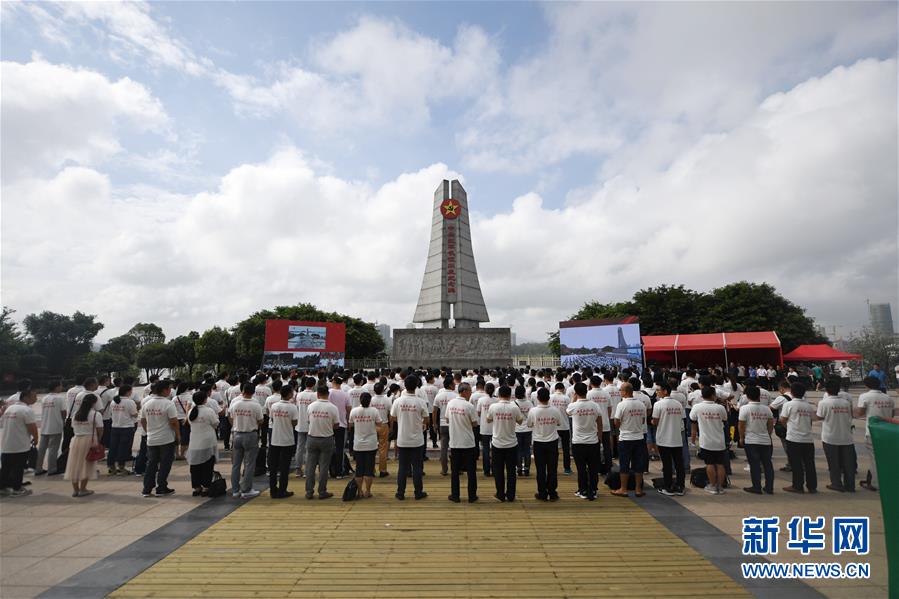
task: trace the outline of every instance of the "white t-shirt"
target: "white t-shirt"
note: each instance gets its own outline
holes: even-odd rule
[[[420,447],[425,444],[422,427],[424,420],[428,415],[426,401],[404,390],[403,394],[391,405],[391,416],[397,420],[397,438],[396,443],[397,447]]]
[[[254,398],[256,402],[261,406],[259,407],[264,407],[266,399],[272,394],[272,389],[268,386],[263,384],[259,384],[255,386],[254,394]]]
[[[269,424],[271,432],[270,442],[272,446],[285,447],[294,446],[294,421],[298,421],[298,409],[290,400],[280,399],[269,407]]]
[[[812,433],[812,421],[816,414],[815,407],[810,404],[803,398],[794,398],[785,404],[780,414],[780,419],[787,419],[787,429],[786,440],[798,443],[813,443],[814,439]]]
[[[436,408],[439,412],[439,426],[444,427],[448,426],[448,421],[446,415],[446,407],[450,400],[451,400],[457,396],[456,391],[444,389],[437,393],[436,397],[434,398],[432,411]]]
[[[597,419],[601,419],[601,408],[595,403],[585,399],[579,399],[567,405],[567,415],[571,417],[571,428],[572,432],[571,439],[572,444],[595,444],[599,443],[598,433],[600,425],[597,424]]]
[[[851,374],[852,374],[852,370],[850,367],[846,366],[839,369],[839,373],[842,378],[850,378]]]
[[[377,409],[381,417],[382,423],[387,424],[389,420],[390,413],[392,402],[391,398],[385,395],[373,395],[370,403],[370,407]]]
[[[770,435],[767,428],[769,420],[773,420],[773,414],[769,407],[758,402],[749,402],[739,408],[738,420],[745,423],[745,430],[744,443],[755,445],[771,445],[772,443]]]
[[[86,390],[81,390],[75,397],[71,404],[71,408],[69,411],[69,417],[73,417],[78,411],[85,396],[92,394],[98,397],[98,401],[94,403],[94,409],[98,409],[100,407],[99,400],[99,391],[97,390],[90,391]]]
[[[522,422],[516,425],[516,433],[523,433],[530,432],[530,427],[527,418],[530,411],[534,407],[532,402],[528,399],[523,399],[519,400],[517,399],[513,402],[518,406],[523,418]]]
[[[170,419],[177,417],[175,405],[170,399],[152,394],[146,401],[142,402],[140,414],[141,419],[146,419],[147,441],[147,446],[158,446],[175,442],[175,434],[170,425]]]
[[[515,433],[516,424],[520,423],[523,419],[521,411],[517,405],[508,400],[501,399],[489,407],[487,420],[493,425],[491,445],[501,450],[517,446],[517,437]]]
[[[614,418],[620,421],[619,426],[619,441],[636,441],[644,439],[644,427],[647,413],[646,406],[640,398],[633,397],[631,398],[622,398],[622,400],[616,407]]]
[[[215,431],[219,423],[219,419],[214,409],[205,404],[197,407],[197,417],[192,421],[188,419],[190,430],[190,438],[188,446],[188,451],[205,449],[216,447],[217,443]]]
[[[493,427],[492,423],[488,421],[489,408],[498,401],[498,398],[485,395],[478,400],[476,410],[480,423],[480,435],[492,435]]]
[[[255,397],[250,399],[240,396],[234,400],[229,409],[229,412],[232,419],[232,430],[235,432],[253,432],[258,430],[259,422],[263,420],[263,410]]]
[[[603,432],[610,432],[611,430],[610,416],[612,407],[612,400],[611,396],[607,390],[602,388],[595,388],[589,390],[587,394],[587,400],[592,401],[599,406],[602,414],[603,422]]]
[[[832,445],[852,445],[853,441],[851,432],[852,416],[852,406],[850,401],[840,396],[832,396],[825,394],[824,398],[818,403],[816,414],[819,418],[823,418],[821,437],[822,442]]]
[[[29,451],[32,445],[32,437],[28,430],[28,425],[35,424],[35,416],[31,406],[18,402],[7,407],[2,416],[2,427],[0,427],[0,453],[21,453]],[[100,424],[102,428],[102,419]]]
[[[476,408],[468,401],[461,397],[455,397],[447,404],[446,408],[449,430],[449,447],[453,449],[467,449],[475,447],[476,443],[472,426],[478,424],[478,419]]]
[[[308,435],[314,437],[333,437],[334,433],[334,425],[340,424],[338,409],[329,399],[325,399],[317,398],[316,401],[312,402],[307,409],[308,423]]]
[[[690,419],[698,423],[700,448],[712,451],[720,451],[726,449],[724,429],[728,416],[726,408],[710,399],[704,399],[692,407],[690,414]]]
[[[298,412],[296,431],[302,433],[308,433],[309,427],[309,421],[307,412],[310,405],[317,399],[317,395],[315,391],[308,390],[298,394],[295,401]]]
[[[111,413],[112,425],[113,428],[133,428],[138,416],[138,411],[135,402],[129,397],[121,397],[118,403],[113,401],[109,409]]]
[[[172,402],[176,410],[176,418],[182,423],[185,421],[192,405],[192,400],[193,392],[189,391],[175,396]]]
[[[671,396],[660,399],[654,404],[652,410],[652,419],[658,419],[655,436],[657,445],[665,447],[683,447],[683,433],[685,410],[682,404]]]
[[[65,403],[65,396],[59,392],[54,394],[49,394],[43,398],[41,406],[42,418],[41,416],[40,435],[46,435],[59,434],[63,433],[63,421],[62,412],[66,410]]]
[[[379,409],[370,406],[366,408],[360,405],[352,409],[348,418],[348,423],[353,425],[354,433],[353,445],[354,451],[369,451],[376,450],[378,446],[377,425],[383,422]]]
[[[870,390],[859,395],[857,406],[865,409],[866,437],[870,437],[870,432],[868,424],[868,418],[875,416],[882,418],[891,418],[895,408],[894,400],[886,394],[878,390]]]
[[[420,389],[424,394],[429,412],[433,410],[433,405],[436,397],[441,390],[433,384],[426,384]]]
[[[72,417],[73,413],[72,408],[73,404],[78,394],[85,390],[83,386],[77,385],[67,390],[66,395],[66,409],[68,413],[68,417]]]
[[[558,431],[561,427],[563,420],[567,423],[568,417],[562,415],[558,408],[548,404],[542,404],[538,403],[533,409],[528,412],[527,423],[533,432],[532,438],[533,442],[550,442],[559,440]]]
[[[278,393],[274,393],[267,398],[263,406],[263,413],[269,416],[268,428],[271,432],[272,426],[270,410],[272,406],[281,400],[281,395],[279,391]],[[293,403],[292,399],[289,403]]]
[[[567,415],[567,409],[571,401],[567,395],[562,393],[554,393],[550,396],[549,405],[556,408],[562,416],[562,422],[558,429],[559,430],[567,431],[570,430],[570,423],[569,418]]]
[[[83,423],[73,418],[72,423],[73,432],[75,436],[88,436],[97,435],[97,442],[101,441],[102,432],[98,433],[96,432],[96,428],[103,429],[103,421],[100,413],[92,409],[89,413],[87,418]]]
[[[353,387],[347,392],[352,408],[360,407],[361,403],[361,395],[365,392],[362,386],[357,387]]]

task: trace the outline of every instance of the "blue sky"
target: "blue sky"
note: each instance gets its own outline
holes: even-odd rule
[[[401,327],[411,318],[424,266],[432,193],[443,177],[461,177],[469,194],[476,259],[492,324],[513,327],[521,341],[541,339],[587,300],[619,301],[648,286],[679,282],[703,290],[742,279],[770,282],[822,324],[846,333],[866,322],[865,299],[896,303],[896,4],[892,3],[168,3],[3,3],[2,8],[2,279],[5,303],[22,315],[42,309],[95,312],[106,325],[100,339],[119,334],[138,321],[158,321],[171,335],[235,322],[256,309],[301,300]]]

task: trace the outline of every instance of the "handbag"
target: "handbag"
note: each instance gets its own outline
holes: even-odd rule
[[[93,442],[86,456],[86,461],[91,462],[99,461],[105,457],[105,448],[103,444],[97,441],[96,434],[96,427],[93,426],[94,422],[92,417],[92,438]]]
[[[226,482],[218,471],[213,472],[212,480],[207,492],[207,496],[213,498],[222,496],[226,494],[227,486]]]

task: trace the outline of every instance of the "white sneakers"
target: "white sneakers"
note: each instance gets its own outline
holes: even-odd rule
[[[253,498],[259,495],[260,495],[260,491],[253,489],[251,489],[251,490],[245,493],[241,493],[240,496],[241,499],[248,499]]]
[[[709,484],[704,487],[704,491],[708,493],[713,495],[717,494],[717,488],[714,486]]]

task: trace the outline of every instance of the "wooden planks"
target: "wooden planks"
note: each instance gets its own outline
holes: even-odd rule
[[[394,500],[394,477],[376,480],[373,499],[344,503],[338,499],[306,501],[302,496],[301,480],[291,480],[296,497],[275,502],[264,495],[238,509],[114,592],[112,597],[293,597],[297,598],[382,597],[513,597],[517,598],[556,597],[686,596],[722,597],[747,596],[746,591],[664,527],[632,501],[603,495],[594,503],[574,498],[575,477],[560,476],[560,503],[547,504],[534,500],[534,477],[518,479],[519,500],[512,504],[495,502],[493,481],[479,476],[479,504],[448,503],[449,478],[439,476],[439,466],[432,459],[424,485],[430,496],[421,502],[409,498],[403,503]],[[331,481],[331,491],[339,494],[346,481]]]

